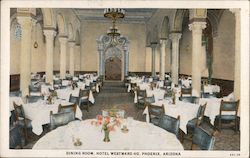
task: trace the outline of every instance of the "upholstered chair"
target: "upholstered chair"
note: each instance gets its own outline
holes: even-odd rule
[[[199,97],[191,96],[183,96],[178,99],[181,101],[190,103],[197,104],[199,103]]]
[[[45,98],[42,96],[26,96],[26,103],[34,103],[40,100],[43,100]]]
[[[160,127],[166,130],[171,133],[175,134],[177,138],[179,138],[179,134],[180,120],[180,116],[179,116],[176,118],[166,115],[162,115],[162,116],[159,121],[159,127]]]
[[[215,137],[206,132],[205,130],[200,127],[196,127],[198,128],[195,128],[194,133],[192,138],[192,142],[191,149],[192,150],[194,149],[194,145],[197,145],[200,149],[201,150],[213,150],[214,145],[215,141]]]
[[[41,96],[41,86],[39,86],[29,85],[29,95],[32,96]]]
[[[58,109],[58,113],[75,112],[74,113],[75,115],[77,106],[76,104],[69,105],[67,105],[61,106],[63,105],[59,104]]]
[[[75,120],[75,115],[73,111],[72,112],[68,112],[53,114],[52,110],[50,113],[50,130],[52,130],[60,126],[62,126],[68,124],[70,122]]]
[[[137,105],[136,103],[137,108],[139,108],[144,109],[146,106],[146,90],[141,90],[137,89],[136,91],[137,95]]]
[[[217,125],[220,131],[222,127],[222,123],[231,122],[233,121],[234,123],[234,129],[236,133],[239,129],[239,125],[240,119],[237,115],[238,112],[239,100],[235,101],[224,101],[222,100],[221,102],[219,115],[216,116],[215,121],[216,127]],[[235,114],[223,114],[223,112],[232,112]]]
[[[14,102],[13,101],[14,109],[15,117],[16,117],[15,119],[17,123],[17,125],[18,125],[23,129],[25,136],[26,143],[28,140],[28,129],[31,129],[32,128],[31,121],[30,119],[29,121],[29,119],[25,117],[25,113],[22,105],[18,105]]]
[[[159,126],[159,122],[163,114],[164,115],[165,113],[164,107],[163,105],[161,106],[154,105],[150,104],[146,104],[148,105],[148,109],[150,122],[157,126]]]
[[[91,91],[87,89],[81,90],[83,89],[80,89],[79,96],[79,106],[81,110],[85,109],[85,110],[89,111],[89,91]]]
[[[196,117],[191,120],[188,121],[187,126],[187,132],[188,134],[192,134],[194,131],[195,127],[199,126],[202,122],[203,120],[204,115],[207,103],[203,105],[200,105],[198,110],[197,113]]]
[[[21,127],[17,125],[18,126],[14,126],[10,127],[9,136],[9,148],[12,149],[16,149],[17,147],[22,148],[23,148],[24,144],[25,146],[25,141],[22,134],[21,129]]]
[[[74,96],[73,97],[71,93],[70,95],[69,102],[79,105],[79,97]]]
[[[183,95],[187,96],[185,95],[191,96],[192,94],[192,87],[186,88],[182,87],[181,90],[181,96],[185,96]]]

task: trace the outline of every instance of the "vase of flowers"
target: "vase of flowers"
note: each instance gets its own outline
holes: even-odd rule
[[[102,128],[104,132],[104,137],[103,141],[106,142],[110,142],[109,134],[110,130],[109,132],[108,124],[105,123]]]
[[[120,118],[115,117],[111,117],[107,116],[104,117],[100,115],[97,115],[95,121],[91,121],[91,124],[97,126],[103,125],[102,126],[101,132],[102,131],[104,131],[104,137],[103,141],[106,142],[110,142],[110,140],[109,135],[111,131],[115,131],[115,127],[117,126],[120,127],[121,123],[121,122]]]

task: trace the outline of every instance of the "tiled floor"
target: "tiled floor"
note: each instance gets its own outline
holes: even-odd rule
[[[101,114],[103,109],[114,107],[114,106],[121,109],[124,109],[126,113],[125,114],[126,118],[128,116],[132,117],[137,120],[144,121],[145,121],[145,116],[142,115],[143,110],[139,109],[136,108],[133,102],[133,94],[129,93],[127,93],[123,83],[105,82],[103,87],[102,88],[100,93],[96,94],[94,94],[95,96],[95,104],[91,106],[90,107],[89,112],[85,111],[83,111],[83,117],[84,119],[88,119],[95,118],[97,114]],[[239,150],[240,148],[240,136],[239,132],[235,134],[233,130],[222,130],[219,136],[216,137],[215,143],[214,150]],[[39,138],[38,136],[33,136],[33,137],[29,144],[24,147],[30,149],[35,143]],[[185,150],[189,150],[191,146],[191,141],[184,139],[183,145]],[[43,133],[46,134],[46,132]]]

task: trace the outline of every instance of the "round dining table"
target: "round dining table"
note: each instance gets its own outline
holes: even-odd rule
[[[59,127],[52,131],[51,131],[37,141],[35,145],[33,146],[33,150],[64,149],[89,150],[172,150],[179,151],[184,149],[182,145],[179,141],[175,135],[161,128],[151,124],[144,122],[137,121],[133,119],[124,119],[121,124],[121,126],[115,126],[114,130],[109,132],[110,142],[103,142],[105,132],[102,129],[102,125],[97,125],[93,124],[94,119],[90,119],[82,121],[76,120],[64,126]],[[128,131],[126,132],[122,132],[122,128],[126,124]],[[76,142],[80,142],[78,145],[76,145]]]

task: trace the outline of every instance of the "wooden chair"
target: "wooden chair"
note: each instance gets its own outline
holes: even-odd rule
[[[79,106],[81,110],[85,109],[85,110],[89,111],[89,91],[91,91],[87,89],[81,90],[83,89],[80,89],[79,96]]]
[[[214,145],[215,141],[215,137],[214,137],[208,133],[203,129],[200,127],[196,127],[194,131],[193,138],[192,136],[192,141],[191,150],[195,149],[194,148],[194,145],[196,145],[202,150],[213,150]]]
[[[217,125],[220,131],[222,126],[223,121],[226,122],[230,122],[234,121],[234,129],[236,133],[239,129],[239,125],[240,119],[237,115],[238,112],[239,100],[235,101],[224,101],[222,100],[221,102],[219,115],[216,116],[215,121],[216,127]],[[234,114],[233,115],[223,114],[222,113],[224,112],[234,112]]]
[[[32,120],[27,119],[25,116],[24,110],[22,105],[18,105],[14,102],[13,101],[14,109],[15,117],[16,117],[15,119],[18,125],[23,129],[25,136],[25,140],[27,143],[28,139],[28,129],[31,129],[32,128],[31,121]]]
[[[41,96],[41,86],[35,87],[37,86],[31,85],[29,85],[29,95],[32,96]]]
[[[181,96],[186,95],[192,96],[192,87],[186,88],[182,87],[181,90]]]
[[[50,111],[50,130],[52,130],[60,126],[62,126],[68,124],[70,122],[75,120],[75,117],[74,112],[70,111],[72,112],[66,112],[54,114],[52,113],[54,112]]]
[[[12,126],[9,132],[9,148],[12,149],[17,149],[15,148],[20,147],[22,150],[23,146],[24,144],[25,146],[25,141],[21,132],[21,127],[17,125],[18,126]]]
[[[164,116],[163,114],[159,121],[159,127],[160,127],[166,130],[171,133],[175,134],[177,138],[179,138],[179,134],[180,120],[180,116],[177,116],[177,118],[172,117],[164,114]]]
[[[77,105],[75,104],[63,106],[60,104],[59,103],[58,109],[58,113],[73,112],[74,112],[75,115],[76,111]]]
[[[159,126],[159,123],[162,116],[163,115],[165,114],[164,106],[163,105],[161,106],[153,105],[149,103],[147,103],[149,115],[149,119],[150,119],[149,121],[155,125]]]
[[[199,103],[199,97],[191,96],[183,96],[178,99],[181,101],[190,103],[197,104]]]
[[[137,107],[137,108],[144,109],[145,109],[146,105],[146,90],[142,90],[138,89],[136,90],[137,96],[137,105],[136,103]]]
[[[200,105],[199,109],[198,109],[196,117],[191,120],[188,121],[187,126],[187,133],[189,134],[193,134],[195,127],[199,126],[202,122],[203,120],[204,115],[207,103],[203,105]]]
[[[79,97],[74,96],[73,97],[71,93],[70,95],[69,102],[79,105]]]

